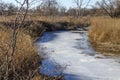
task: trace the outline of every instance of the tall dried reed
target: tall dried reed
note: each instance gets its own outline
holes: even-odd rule
[[[92,43],[93,47],[97,50],[101,52],[110,53],[119,53],[120,51],[120,19],[116,18],[112,19],[114,18],[104,17],[93,17],[95,18],[91,18],[91,29],[90,27],[89,34],[90,40]]]

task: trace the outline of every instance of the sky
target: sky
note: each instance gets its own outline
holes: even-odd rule
[[[59,3],[64,6],[68,9],[70,7],[76,7],[74,0],[58,0]],[[94,5],[96,2],[97,1],[101,1],[99,0],[91,0],[89,8],[90,7],[92,6],[90,5]],[[15,3],[15,0],[1,0],[8,3]],[[87,1],[89,0],[85,0],[83,1]],[[38,5],[33,5],[36,6]],[[17,0],[19,1],[21,1],[19,0]],[[22,1],[24,0],[21,0]]]
[[[76,7],[74,0],[58,0],[62,5],[68,8],[71,7]],[[91,5],[95,5],[96,1],[101,1],[99,0],[92,0],[90,1],[90,5],[89,8]],[[87,2],[89,1],[87,0],[83,0]]]

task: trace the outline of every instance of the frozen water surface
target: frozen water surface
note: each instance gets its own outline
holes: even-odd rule
[[[104,56],[95,52],[90,46],[90,45],[88,41],[87,32],[83,31],[79,32],[73,31],[57,31],[55,32],[48,32],[44,33],[44,35],[37,41],[37,45],[41,47],[39,47],[40,54],[44,59],[42,62],[42,67],[40,71],[42,73],[46,75],[55,76],[62,74],[65,78],[65,80],[120,80],[120,64],[114,61],[116,60],[109,58],[107,58]],[[98,57],[100,58],[97,58]]]

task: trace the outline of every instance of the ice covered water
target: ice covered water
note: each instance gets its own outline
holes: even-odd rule
[[[114,59],[106,58],[102,55],[97,53],[91,48],[89,43],[88,41],[87,32],[83,32],[65,31],[58,31],[56,32],[47,32],[41,37],[37,43],[40,47],[39,49],[40,53],[40,54],[44,59],[42,62],[42,67],[40,71],[41,73],[52,76],[62,75],[64,76],[66,80],[120,80],[120,64],[116,62],[115,61]],[[99,58],[96,57],[99,56]]]

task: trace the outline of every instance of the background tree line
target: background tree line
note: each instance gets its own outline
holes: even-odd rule
[[[30,14],[31,13],[38,14],[42,16],[78,16],[76,17],[80,16],[93,15],[107,15],[111,17],[119,17],[120,15],[120,1],[118,0],[105,0],[97,1],[96,4],[97,5],[91,6],[93,8],[89,8],[87,7],[91,5],[89,5],[91,0],[73,0],[73,1],[76,6],[77,7],[74,7],[67,9],[65,6],[61,5],[61,3],[56,0],[37,0],[42,2],[39,2],[39,4],[37,4],[37,6],[33,8],[33,7],[29,9]],[[18,10],[18,6],[17,6],[12,3],[6,3],[2,1],[0,3],[0,15],[14,15],[14,12],[15,14]],[[25,9],[23,8],[22,10],[24,11]]]
[[[19,7],[17,7],[12,3],[6,3],[2,1],[0,1],[0,15],[13,15],[16,11],[17,13],[18,8]]]

